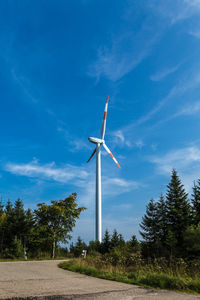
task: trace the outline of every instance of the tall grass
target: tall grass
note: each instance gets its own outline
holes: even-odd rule
[[[101,260],[97,258],[91,257],[86,258],[88,259],[74,259],[67,262],[62,263],[59,265],[61,268],[95,277],[127,283],[131,284],[135,284],[147,287],[174,290],[187,292],[200,293],[200,278],[199,274],[200,270],[194,274],[196,276],[192,276],[193,271],[189,269],[183,261],[173,265],[164,266],[156,262],[150,264],[150,262],[145,264],[135,265],[127,267],[119,265],[113,266],[112,264],[106,263]]]

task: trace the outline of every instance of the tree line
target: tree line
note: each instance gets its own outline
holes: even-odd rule
[[[158,201],[151,199],[146,208],[146,212],[142,219],[140,226],[140,233],[144,240],[142,244],[142,252],[143,256],[154,257],[177,257],[194,258],[199,256],[200,252],[200,179],[193,185],[191,199],[186,191],[178,175],[176,170],[172,170],[171,180],[167,187],[166,195],[165,196],[161,194]]]
[[[65,244],[71,237],[71,233],[81,212],[86,209],[83,207],[79,207],[77,203],[77,194],[74,193],[63,200],[53,201],[49,205],[42,203],[37,204],[37,208],[33,212],[29,209],[25,210],[22,200],[15,200],[14,206],[9,199],[6,205],[3,205],[2,201],[0,201],[0,258],[18,258],[28,254],[29,258],[33,257],[50,256],[55,259],[56,253],[59,249],[59,243],[61,242]]]
[[[88,254],[93,255],[99,253],[105,258],[105,254],[109,254],[111,260],[118,260],[118,264],[122,259],[125,264],[129,264],[131,256],[140,259],[152,258],[152,259],[165,257],[166,259],[179,258],[194,259],[199,257],[200,253],[200,179],[193,185],[191,199],[186,191],[178,175],[176,170],[172,170],[171,179],[167,187],[166,195],[161,194],[158,201],[151,199],[146,208],[146,212],[142,218],[140,225],[140,234],[143,239],[139,242],[134,234],[129,241],[125,242],[124,237],[115,230],[111,236],[107,230],[106,230],[101,244],[91,240],[87,246],[80,238],[80,236],[75,244],[71,244],[70,249],[70,253],[75,257],[80,256],[83,249],[88,251]]]
[[[138,241],[134,233],[129,241],[125,241],[122,235],[115,230],[111,235],[107,229],[105,232],[102,243],[95,241],[90,241],[88,245],[82,241],[79,236],[77,242],[70,244],[69,255],[77,257],[81,255],[82,250],[87,250],[89,255],[102,255],[105,259],[109,259],[115,263],[122,261],[126,264],[131,264],[131,259],[150,258],[174,258],[172,257],[192,259],[197,258],[200,254],[200,179],[193,185],[191,199],[185,189],[178,175],[176,170],[172,170],[171,180],[167,186],[166,195],[161,194],[158,200],[151,199],[148,204],[140,225],[140,234],[143,239],[142,241]],[[67,253],[68,249],[59,246],[60,242],[64,244],[68,242],[71,238],[71,233],[84,207],[78,207],[77,200],[77,194],[75,193],[63,200],[53,201],[48,205],[44,203],[39,203],[34,211],[24,209],[23,203],[19,198],[13,205],[9,199],[5,206],[0,200],[0,257],[12,258],[23,257],[26,249],[29,258],[34,257],[40,257],[46,254],[52,258],[64,252]]]

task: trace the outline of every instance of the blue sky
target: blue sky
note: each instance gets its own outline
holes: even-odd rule
[[[64,198],[73,192],[78,192],[78,203],[88,208],[82,215],[74,231],[73,239],[80,235],[86,241],[94,239],[95,179],[95,158],[89,164],[85,163],[93,150],[93,145],[89,143],[88,136],[99,136],[106,96],[110,95],[105,141],[121,165],[120,170],[104,151],[102,155],[103,231],[107,228],[111,231],[115,228],[128,239],[133,233],[138,236],[138,226],[150,198],[158,199],[160,193],[165,192],[172,168],[176,168],[189,194],[193,181],[200,177],[200,4],[200,0],[186,0],[94,1],[90,0],[64,1],[0,1],[0,88],[1,92],[0,127],[0,193],[4,202],[9,198],[14,201],[19,197],[24,201],[25,207],[35,208],[37,203]]]

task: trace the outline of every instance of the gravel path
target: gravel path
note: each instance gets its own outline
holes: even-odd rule
[[[95,299],[110,300],[130,300],[134,299],[141,300],[155,300],[159,299],[166,300],[185,300],[200,299],[200,296],[164,291],[159,291],[151,289],[146,289],[131,285],[115,282],[99,279],[63,270],[57,267],[57,265],[60,261],[40,261],[18,262],[0,262],[0,299],[53,299],[71,299],[91,300]]]

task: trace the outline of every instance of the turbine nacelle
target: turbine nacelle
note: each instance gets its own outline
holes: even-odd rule
[[[88,140],[92,143],[97,144],[101,144],[105,143],[103,139],[101,139],[93,137],[88,137]]]

